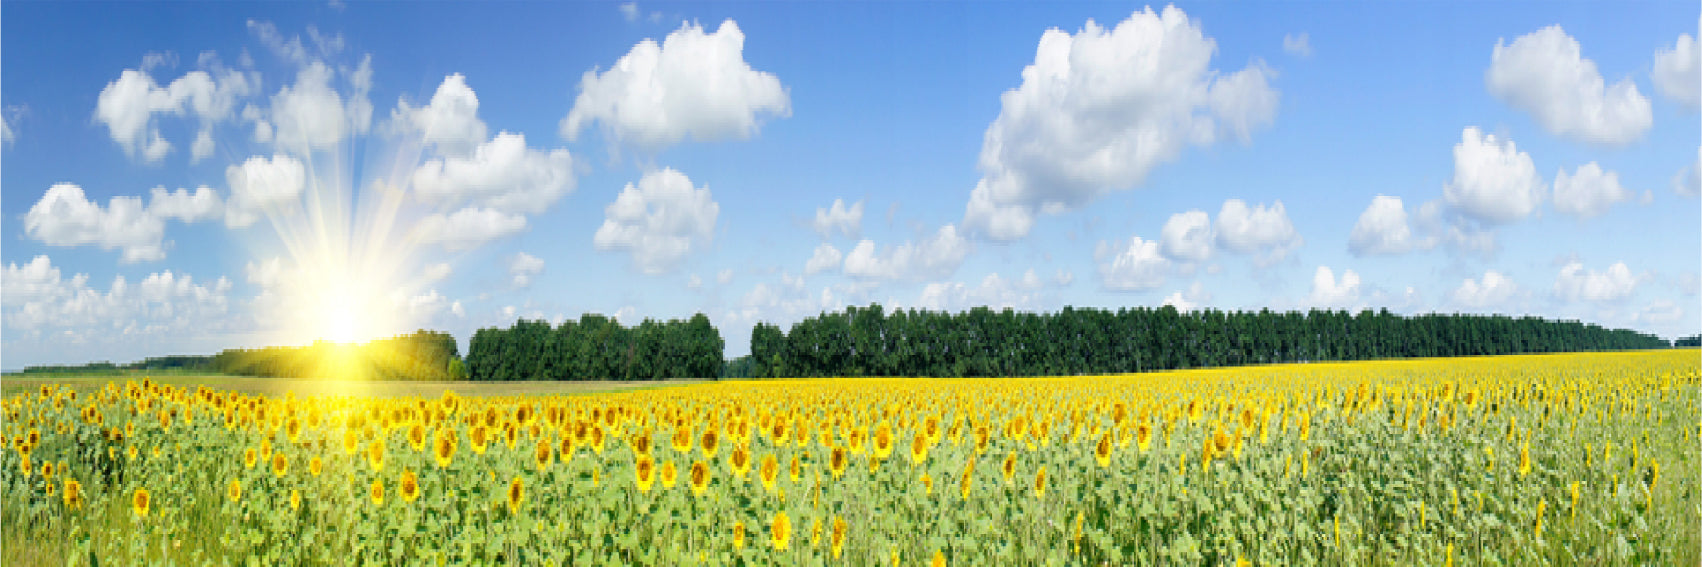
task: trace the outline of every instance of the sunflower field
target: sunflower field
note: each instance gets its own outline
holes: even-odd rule
[[[1697,350],[1674,350],[1243,367],[1131,375],[1017,379],[838,379],[720,383],[586,396],[264,397],[143,382],[113,383],[90,395],[52,386],[3,399],[0,523],[5,564],[138,564],[1009,565],[1363,565],[1698,564],[1702,522],[1698,459],[1702,441]]]

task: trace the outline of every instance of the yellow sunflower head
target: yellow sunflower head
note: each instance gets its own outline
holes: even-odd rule
[[[779,511],[773,517],[771,523],[771,543],[774,548],[778,550],[784,551],[788,549],[792,530],[791,523],[785,511]]]

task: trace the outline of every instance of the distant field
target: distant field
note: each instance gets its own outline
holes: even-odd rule
[[[205,374],[164,373],[160,374],[127,373],[92,375],[31,375],[11,374],[0,377],[0,395],[10,396],[17,393],[38,391],[43,384],[61,385],[82,393],[97,391],[109,382],[141,381],[145,376],[159,383],[191,388],[198,386],[279,397],[291,391],[298,396],[339,395],[388,397],[409,396],[438,397],[446,390],[452,390],[458,394],[478,396],[505,395],[576,394],[602,393],[693,384],[704,380],[555,382],[438,382],[305,380]]]

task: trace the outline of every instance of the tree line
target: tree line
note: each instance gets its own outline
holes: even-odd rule
[[[479,381],[538,380],[658,380],[676,378],[716,378],[722,373],[724,342],[719,332],[701,312],[686,320],[656,321],[648,318],[633,327],[625,327],[612,318],[597,314],[585,314],[577,321],[569,319],[554,327],[544,320],[517,320],[509,329],[485,328],[477,330],[470,340],[466,362],[470,380]]]
[[[1297,362],[1665,348],[1671,345],[1656,336],[1577,322],[1497,315],[1429,314],[1405,317],[1368,309],[1355,315],[1345,311],[1227,312],[1211,309],[1182,313],[1170,306],[1116,310],[1064,308],[1057,313],[994,311],[982,306],[958,313],[910,310],[884,311],[878,303],[806,318],[786,330],[761,322],[752,329],[750,358],[729,362],[728,375],[737,377],[898,376],[968,377],[1036,376],[1121,373],[1202,367]]]
[[[412,334],[377,340],[358,345],[350,345],[321,341],[302,347],[268,347],[253,349],[228,349],[211,357],[209,369],[223,374],[293,378],[333,378],[367,380],[398,380],[443,381],[465,379],[466,375],[455,339],[447,333],[421,329]]]

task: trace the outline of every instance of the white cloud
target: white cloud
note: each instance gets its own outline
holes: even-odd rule
[[[1541,125],[1551,133],[1594,144],[1623,145],[1640,138],[1652,125],[1651,105],[1628,76],[1608,87],[1593,61],[1581,57],[1580,44],[1559,26],[1554,25],[1518,38],[1509,45],[1498,39],[1485,78],[1490,93],[1516,108],[1530,112]]]
[[[1075,278],[1074,273],[1066,269],[1061,269],[1055,274],[1054,281],[1061,287],[1070,286],[1074,281]]]
[[[46,256],[38,256],[22,267],[9,263],[0,277],[0,297],[4,297],[6,327],[12,331],[7,337],[9,343],[20,338],[50,338],[56,342],[84,343],[93,340],[132,340],[141,335],[182,335],[224,326],[228,307],[229,279],[222,278],[200,285],[189,275],[166,271],[150,274],[137,285],[132,285],[119,275],[105,292],[89,287],[87,275],[80,273],[66,280]]]
[[[994,310],[1010,309],[1033,310],[1042,307],[1043,299],[1038,293],[1021,290],[995,272],[984,277],[978,286],[970,286],[960,282],[938,282],[926,284],[920,294],[916,307],[928,310],[955,312],[963,311],[973,307],[984,306]]]
[[[1349,251],[1357,256],[1388,254],[1402,254],[1414,249],[1428,248],[1434,245],[1433,239],[1429,241],[1416,239],[1401,197],[1377,195],[1359,217],[1350,234]]]
[[[631,22],[636,22],[639,18],[640,14],[640,10],[635,2],[626,2],[618,5],[618,9],[626,21]]]
[[[1699,52],[1697,39],[1685,32],[1679,36],[1671,49],[1660,49],[1655,55],[1651,77],[1658,91],[1669,98],[1695,109],[1702,106],[1702,56]]]
[[[703,285],[703,280],[701,276],[695,273],[690,275],[687,284],[688,289],[700,289]]]
[[[621,250],[630,252],[634,265],[647,274],[663,273],[673,268],[693,250],[708,244],[713,235],[719,209],[708,187],[694,188],[688,176],[671,168],[647,172],[636,185],[628,183],[614,201],[605,208],[605,220],[594,235],[593,242],[598,250]]]
[[[1305,32],[1297,34],[1286,34],[1283,39],[1283,50],[1288,54],[1304,58],[1309,57],[1314,53],[1309,41],[1309,34]]]
[[[24,217],[25,232],[31,238],[53,246],[70,246],[93,245],[107,250],[122,248],[122,261],[126,263],[164,259],[163,221],[144,208],[142,198],[126,196],[113,197],[105,208],[86,199],[82,188],[74,184],[61,183],[52,186]]]
[[[1099,241],[1094,254],[1101,280],[1105,288],[1114,291],[1144,291],[1156,288],[1163,284],[1171,263],[1160,252],[1158,242],[1145,240],[1133,235],[1127,243]]]
[[[421,278],[424,283],[433,283],[445,280],[452,272],[452,268],[450,264],[446,263],[434,263],[424,266],[421,272]]]
[[[224,203],[215,190],[206,186],[199,186],[193,194],[182,188],[169,192],[163,187],[157,187],[151,190],[148,211],[153,215],[162,219],[175,219],[188,223],[196,222],[218,218],[224,214]]]
[[[1194,210],[1188,212],[1173,214],[1162,227],[1160,240],[1163,253],[1171,259],[1187,262],[1203,262],[1211,256],[1214,237],[1212,223],[1209,215],[1202,211]]]
[[[1281,260],[1304,243],[1287,215],[1283,203],[1279,200],[1268,207],[1262,204],[1250,208],[1241,199],[1229,199],[1223,205],[1216,220],[1215,232],[1218,245],[1233,252],[1244,254],[1255,254],[1255,265],[1268,265]]]
[[[1697,160],[1683,168],[1674,176],[1672,183],[1674,191],[1680,195],[1695,197],[1702,193],[1702,147],[1699,147]]]
[[[690,137],[698,141],[748,138],[757,131],[760,115],[790,116],[789,94],[776,75],[755,70],[743,59],[744,34],[730,18],[713,33],[706,34],[697,23],[685,23],[659,43],[649,38],[639,42],[609,70],[599,73],[596,68],[583,74],[574,106],[560,124],[560,134],[572,142],[591,122],[600,122],[611,142],[630,144],[652,153]]]
[[[449,251],[460,251],[472,249],[491,241],[519,233],[527,227],[527,219],[523,216],[485,208],[468,207],[449,214],[432,214],[420,220],[413,229],[415,239],[426,244],[439,244]]]
[[[1570,177],[1563,169],[1558,172],[1554,182],[1554,206],[1557,211],[1583,218],[1588,218],[1601,215],[1614,204],[1630,199],[1631,193],[1621,186],[1616,172],[1602,170],[1596,162],[1590,162],[1576,169]]]
[[[948,224],[943,226],[933,235],[916,242],[908,242],[879,253],[873,240],[863,239],[845,257],[843,268],[845,274],[853,277],[867,279],[901,279],[914,281],[945,278],[951,276],[963,262],[971,250],[969,241],[961,236],[954,225]]]
[[[1021,289],[1028,290],[1036,290],[1046,285],[1033,269],[1029,269],[1024,272],[1021,278],[1017,281],[1016,286]]]
[[[273,215],[289,214],[299,207],[300,199],[306,188],[307,175],[305,167],[298,159],[282,154],[276,154],[270,159],[260,156],[253,156],[240,165],[232,165],[226,168],[226,179],[231,191],[225,214],[225,222],[228,227],[237,228],[249,226],[258,219],[258,213]]]
[[[302,156],[311,151],[331,149],[344,140],[354,135],[365,133],[370,126],[371,104],[358,84],[347,101],[330,85],[334,75],[330,67],[320,61],[312,61],[301,69],[294,84],[283,88],[271,97],[270,115],[273,141],[282,149]],[[370,73],[370,57],[362,65]]]
[[[452,155],[464,155],[471,152],[487,139],[487,126],[477,115],[479,102],[475,92],[468,85],[463,75],[456,73],[446,77],[436,90],[427,106],[414,108],[404,100],[399,100],[397,107],[392,113],[392,122],[404,131],[421,137],[424,142],[434,146],[441,152]]]
[[[1075,35],[1053,28],[1041,36],[1033,63],[1022,70],[1023,84],[1001,95],[1002,111],[986,131],[978,166],[983,176],[972,191],[964,214],[965,229],[997,240],[1013,240],[1029,234],[1037,212],[1055,213],[1078,208],[1106,193],[1140,185],[1155,166],[1176,159],[1188,145],[1210,145],[1225,133],[1246,140],[1252,131],[1274,121],[1279,95],[1267,84],[1273,73],[1257,62],[1227,75],[1209,67],[1217,45],[1183,11],[1172,6],[1160,13],[1138,11],[1109,30],[1091,20]]]
[[[1164,298],[1160,305],[1170,305],[1180,312],[1191,312],[1201,308],[1207,302],[1211,301],[1212,295],[1204,290],[1203,284],[1195,280],[1186,291],[1176,291]]]
[[[846,207],[842,199],[836,198],[829,208],[817,208],[812,226],[823,238],[829,237],[833,232],[837,231],[850,238],[857,238],[860,233],[860,228],[864,210],[864,202],[860,200],[850,206]]]
[[[717,282],[722,285],[726,285],[732,281],[734,274],[733,270],[729,269],[724,269],[717,273]]]
[[[1611,302],[1629,297],[1639,281],[1623,262],[1613,264],[1605,271],[1586,270],[1581,262],[1573,261],[1561,268],[1554,285],[1554,294],[1567,301]]]
[[[1351,269],[1344,269],[1339,281],[1328,266],[1319,266],[1315,273],[1308,303],[1315,307],[1334,309],[1347,309],[1359,302],[1361,289],[1361,280],[1359,275]]]
[[[464,157],[453,156],[428,161],[415,170],[412,176],[413,191],[424,201],[447,207],[470,203],[476,206],[512,213],[541,213],[562,196],[574,190],[573,159],[565,148],[547,151],[527,149],[524,134],[502,132],[491,140],[477,146],[472,155]]]
[[[840,266],[843,256],[841,252],[829,243],[822,243],[816,247],[806,265],[804,271],[805,275],[812,275],[822,271],[836,269]]]
[[[1471,219],[1492,225],[1510,223],[1524,218],[1536,210],[1543,200],[1546,190],[1544,182],[1537,174],[1529,154],[1519,151],[1511,140],[1499,140],[1496,136],[1483,134],[1477,127],[1468,127],[1462,132],[1462,142],[1454,147],[1455,176],[1444,186],[1444,196],[1448,204]]]
[[[1680,321],[1685,313],[1685,309],[1677,304],[1669,300],[1655,300],[1647,307],[1633,316],[1633,320],[1653,324],[1671,324]]]
[[[524,252],[520,252],[510,259],[507,268],[514,286],[518,288],[528,287],[534,277],[541,273],[544,269],[545,264],[543,260]]]
[[[1478,310],[1487,309],[1492,310],[1509,307],[1508,302],[1518,293],[1519,289],[1515,282],[1506,276],[1494,270],[1487,270],[1479,280],[1467,278],[1452,292],[1451,299],[1454,305],[1462,308]]]
[[[95,119],[108,127],[110,136],[131,158],[139,157],[147,162],[158,162],[172,149],[172,145],[161,136],[155,114],[181,115],[192,113],[200,120],[200,127],[192,149],[192,158],[197,161],[211,155],[213,148],[211,129],[217,123],[231,118],[238,98],[248,95],[258,84],[258,79],[214,65],[211,73],[204,70],[192,71],[161,88],[147,70],[125,69],[117,80],[107,84],[98,96]]]
[[[10,118],[5,116],[0,116],[0,143],[9,146],[15,142],[16,136]]]

